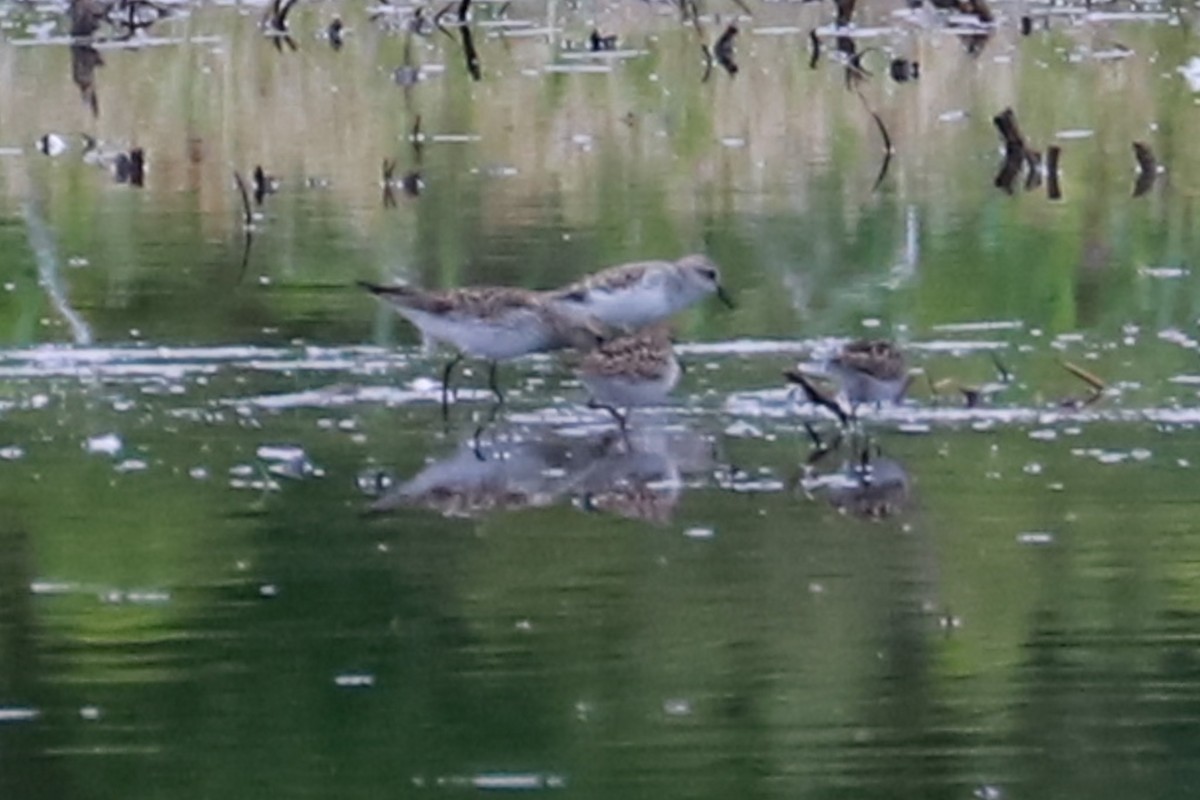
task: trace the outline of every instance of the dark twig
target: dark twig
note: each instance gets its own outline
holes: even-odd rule
[[[847,414],[836,401],[827,396],[813,385],[806,375],[798,370],[788,370],[783,373],[787,380],[800,386],[809,403],[825,408],[833,413],[837,418],[842,426],[847,426],[850,420]]]
[[[480,59],[474,43],[473,36],[469,26],[464,23],[460,30],[466,65],[468,72],[474,81],[480,81],[482,76]],[[464,0],[464,5],[470,2],[468,0]]]
[[[817,34],[817,29],[810,30],[809,38],[811,46],[811,55],[809,65],[810,69],[816,69],[821,55],[821,45],[820,38]]]

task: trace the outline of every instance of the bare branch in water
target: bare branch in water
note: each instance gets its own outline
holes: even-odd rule
[[[460,24],[466,24],[471,2],[471,0],[460,0],[457,11],[457,16]]]
[[[705,59],[705,70],[702,79],[702,83],[707,82],[711,76],[713,65],[713,57],[707,43],[701,42],[701,49]]]
[[[821,45],[819,36],[817,34],[817,29],[810,30],[809,36],[811,47],[811,56],[809,64],[810,69],[816,69],[821,55]]]

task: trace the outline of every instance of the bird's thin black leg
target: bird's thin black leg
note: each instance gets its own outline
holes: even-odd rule
[[[450,382],[454,368],[464,359],[461,353],[455,356],[451,361],[446,364],[443,374],[442,399],[442,411],[444,419],[448,419],[448,410],[450,386]]]
[[[497,402],[500,406],[505,404],[505,399],[498,385],[497,378],[497,362],[493,361],[489,363],[489,387],[497,398]]]

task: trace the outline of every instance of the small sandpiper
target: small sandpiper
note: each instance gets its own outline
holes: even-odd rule
[[[590,395],[590,405],[610,412],[618,421],[623,430],[626,426],[626,418],[621,409],[662,404],[679,381],[682,370],[674,351],[668,330],[665,325],[659,325],[605,342],[587,354],[578,367],[579,378]]]
[[[633,330],[657,323],[715,293],[731,309],[734,303],[721,284],[719,267],[709,258],[701,254],[691,254],[674,261],[648,261],[625,264],[605,269],[549,294],[554,304],[575,318],[594,318],[604,325]]]
[[[904,356],[898,346],[887,340],[871,340],[861,339],[846,343],[838,353],[827,361],[826,369],[839,386],[839,393],[851,409],[849,416],[853,418],[856,407],[863,404],[893,404],[902,401],[913,377],[906,367]],[[804,388],[811,401],[835,409],[836,405],[816,391],[809,379],[809,375],[799,368],[784,373],[788,380]],[[837,415],[846,423],[845,412]]]
[[[603,332],[594,321],[570,319],[559,312],[539,293],[512,287],[477,287],[435,291],[400,285],[386,287],[360,280],[360,286],[391,304],[396,311],[419,329],[427,341],[446,343],[459,351],[443,371],[442,401],[443,413],[447,413],[450,381],[454,367],[466,357],[478,358],[489,362],[489,386],[500,404],[505,401],[496,381],[497,363],[534,353],[573,347],[588,349],[603,341]]]

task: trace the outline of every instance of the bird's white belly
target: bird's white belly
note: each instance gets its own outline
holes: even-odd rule
[[[405,308],[402,313],[429,338],[449,344],[468,356],[489,360],[499,361],[511,359],[546,349],[550,344],[550,335],[544,322],[532,312],[515,312],[494,320],[486,320],[432,314]]]
[[[655,379],[621,376],[583,375],[581,381],[594,401],[602,405],[624,408],[662,405],[681,377],[678,362],[672,361],[668,370]]]

